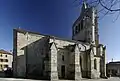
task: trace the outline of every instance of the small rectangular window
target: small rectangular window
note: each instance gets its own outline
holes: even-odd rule
[[[8,59],[5,59],[5,62],[8,62]]]
[[[64,61],[64,55],[62,55],[62,61]]]
[[[3,59],[0,59],[0,62],[3,62]]]
[[[4,65],[5,68],[9,66],[8,65]]]

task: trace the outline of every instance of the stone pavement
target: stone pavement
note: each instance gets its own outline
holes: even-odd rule
[[[118,77],[112,77],[108,79],[84,79],[81,81],[120,81],[120,78]],[[35,80],[25,79],[21,79],[9,78],[0,78],[0,81],[46,81],[44,80]],[[70,81],[68,80],[59,80],[62,81]],[[71,81],[72,81],[72,80],[71,79]]]

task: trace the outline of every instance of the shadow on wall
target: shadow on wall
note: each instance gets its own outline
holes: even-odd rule
[[[48,46],[47,46],[49,42],[47,41],[49,41],[47,37],[45,37],[41,38],[41,39],[34,42],[22,48],[21,49],[22,51],[23,49],[25,54],[23,55],[17,56],[17,63],[18,63],[17,67],[19,72],[17,73],[20,74],[25,74],[25,78],[38,79],[47,79],[49,76],[44,75],[45,70],[44,67],[44,59],[46,56],[48,52],[47,49],[48,51]],[[25,62],[26,68],[23,63],[23,62]],[[26,73],[23,73],[24,72]]]
[[[25,58],[24,60],[25,56],[26,55],[19,55],[21,56],[17,56],[17,73],[19,74],[16,74],[20,77],[22,77],[24,75],[25,69],[25,65],[24,67]],[[18,73],[18,71],[19,71],[19,72]]]
[[[59,48],[58,55],[58,75],[60,80],[64,80],[62,79],[67,80],[75,80],[75,59],[74,50],[75,46],[73,45],[69,45],[67,46],[62,47],[64,48]]]

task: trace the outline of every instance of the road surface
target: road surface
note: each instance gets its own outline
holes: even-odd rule
[[[118,77],[112,77],[108,79],[84,79],[81,81],[120,81],[120,78]],[[25,79],[21,79],[9,78],[0,78],[0,81],[43,81],[41,80],[35,80]],[[69,81],[67,80],[59,80],[62,81]],[[45,81],[45,80],[44,79],[44,81]],[[72,81],[72,80],[71,79],[71,81]]]

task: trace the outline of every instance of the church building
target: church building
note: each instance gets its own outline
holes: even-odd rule
[[[65,79],[66,80],[75,80],[79,81],[83,78],[90,78],[92,79],[97,78],[106,77],[106,51],[106,46],[103,46],[105,45],[99,43],[98,26],[98,19],[97,10],[93,7],[89,6],[88,4],[84,2],[82,6],[81,12],[79,17],[78,18],[74,23],[72,27],[72,36],[71,40],[61,38],[53,36],[47,35],[42,34],[30,31],[28,31],[20,29],[14,29],[13,32],[13,41],[14,45],[13,52],[13,72],[15,77],[28,78],[33,78],[56,81]]]

